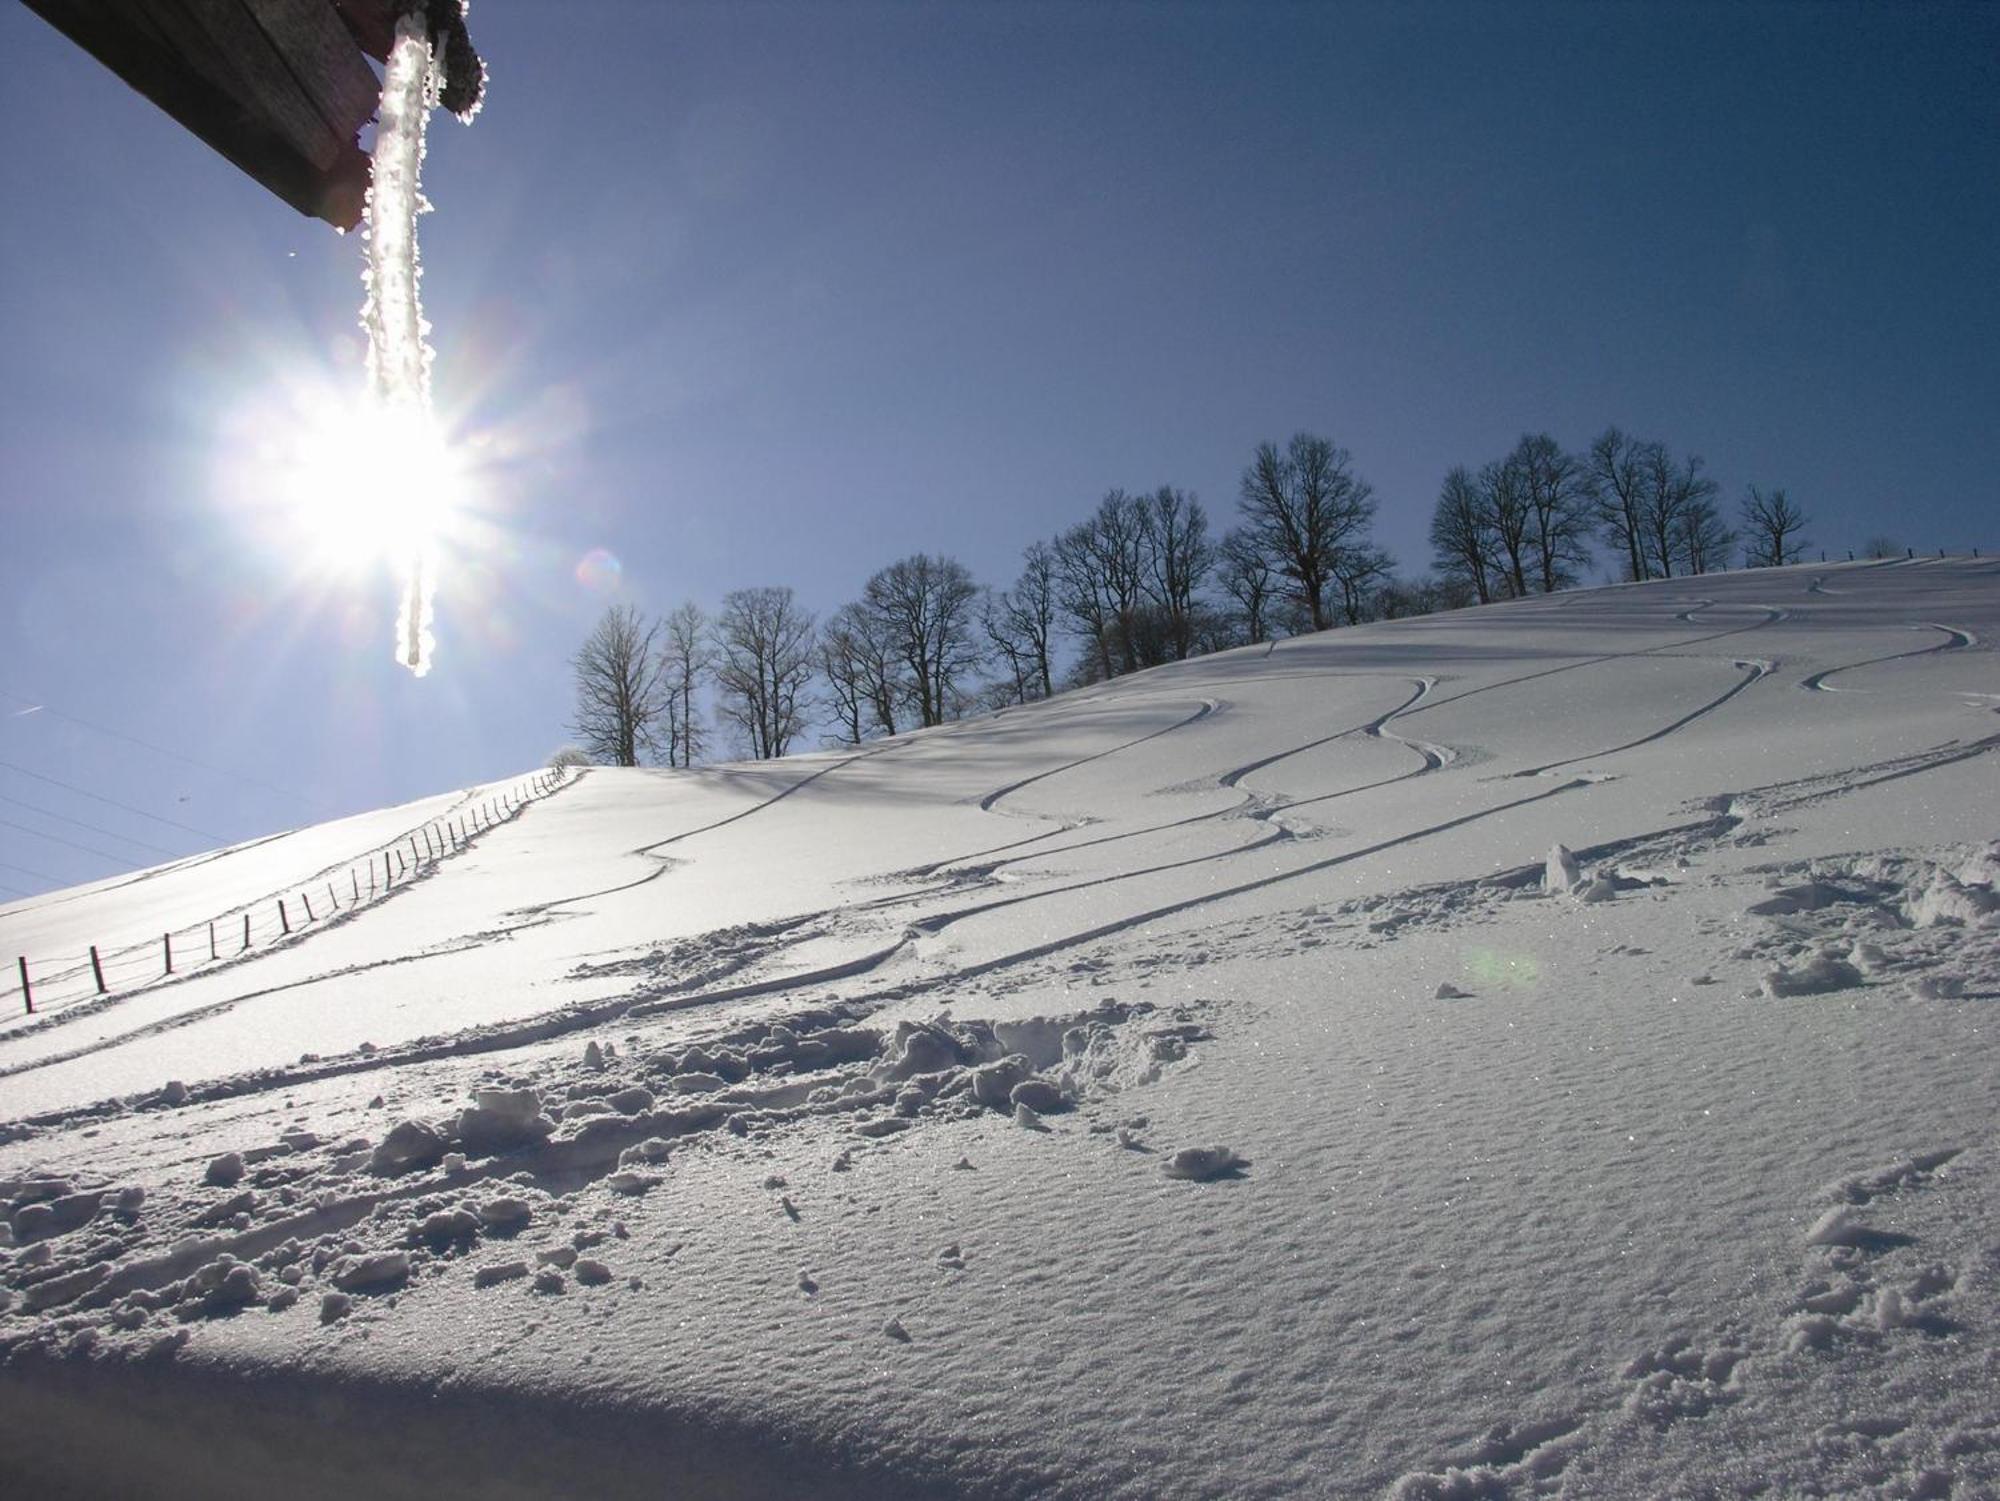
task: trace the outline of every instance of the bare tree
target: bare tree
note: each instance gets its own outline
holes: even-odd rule
[[[1247,642],[1255,644],[1269,639],[1269,606],[1279,581],[1271,561],[1253,539],[1243,530],[1233,530],[1225,534],[1217,550],[1217,582],[1220,589],[1237,607]]]
[[[852,732],[845,743],[856,743],[876,731],[887,736],[897,734],[901,717],[913,694],[884,621],[864,600],[843,605],[825,624],[818,651],[820,670],[829,678],[835,712]]]
[[[1593,515],[1589,485],[1583,465],[1545,433],[1524,435],[1510,459],[1518,473],[1529,520],[1527,539],[1529,556],[1541,590],[1546,593],[1575,584],[1580,569],[1590,561],[1588,542]]]
[[[1138,516],[1145,545],[1143,587],[1159,617],[1159,633],[1166,652],[1174,660],[1184,660],[1192,653],[1196,635],[1199,592],[1214,564],[1214,552],[1207,539],[1207,518],[1196,495],[1164,486],[1139,502]]]
[[[1458,465],[1447,474],[1433,513],[1429,537],[1434,550],[1433,564],[1445,577],[1463,580],[1481,604],[1492,601],[1494,576],[1500,571],[1497,555],[1497,541],[1478,483],[1466,468]]]
[[[1736,540],[1735,533],[1727,526],[1713,498],[1714,487],[1711,481],[1708,493],[1692,498],[1682,511],[1677,526],[1675,541],[1676,554],[1686,575],[1699,575],[1726,567],[1729,553]]]
[[[1625,554],[1628,579],[1641,582],[1650,576],[1642,536],[1644,532],[1644,494],[1645,454],[1657,445],[1645,443],[1611,426],[1592,443],[1585,462],[1592,504],[1605,541]]]
[[[798,607],[790,587],[762,587],[729,592],[713,627],[714,676],[719,692],[719,714],[735,727],[747,752],[757,760],[783,756],[803,728],[813,667],[814,623],[812,615]]]
[[[1052,639],[1057,618],[1060,569],[1056,553],[1045,543],[1037,540],[1024,551],[1022,571],[1011,589],[991,596],[981,617],[988,641],[1013,665],[1019,662],[1026,675],[1017,672],[1017,700],[1024,702],[1031,697],[1045,698],[1053,694]]]
[[[833,714],[840,744],[860,745],[877,720],[874,691],[876,672],[884,661],[868,636],[872,624],[859,605],[842,606],[823,626],[816,651],[818,669],[827,686],[829,708]],[[892,704],[888,733],[894,733]]]
[[[589,753],[582,748],[573,744],[560,747],[551,755],[547,764],[550,770],[565,770],[593,765],[593,760]]]
[[[1044,695],[1038,692],[1032,644],[1017,628],[1014,603],[1007,591],[989,591],[982,597],[979,612],[980,628],[989,646],[1007,671],[1007,681],[988,686],[987,697],[994,706],[1028,703]]]
[[[623,604],[609,606],[573,659],[576,697],[571,729],[596,761],[627,767],[640,765],[641,756],[656,753],[666,711],[666,695],[656,658],[657,624],[649,625],[635,606]]]
[[[1483,465],[1478,480],[1482,509],[1487,526],[1498,547],[1501,579],[1510,597],[1523,597],[1528,591],[1526,576],[1532,516],[1528,503],[1525,480],[1512,456]]]
[[[1373,616],[1377,593],[1393,577],[1394,559],[1383,549],[1371,544],[1344,549],[1335,556],[1334,577],[1340,595],[1342,619],[1349,625],[1360,624]]]
[[[1142,666],[1138,651],[1138,617],[1144,598],[1144,535],[1136,502],[1120,488],[1108,492],[1091,518],[1061,534],[1053,543],[1059,581],[1058,600],[1073,632],[1088,642],[1105,679]]]
[[[1242,477],[1239,505],[1247,535],[1286,580],[1315,631],[1330,625],[1327,593],[1342,554],[1365,546],[1376,508],[1371,487],[1352,472],[1350,454],[1323,438],[1300,432],[1282,452],[1272,443],[1261,444]]]
[[[898,664],[921,727],[940,724],[955,711],[960,680],[978,664],[980,654],[974,632],[978,590],[964,564],[948,557],[916,554],[891,564],[872,575],[864,589],[863,606],[878,624],[881,639]]]
[[[1885,535],[1878,535],[1869,539],[1863,547],[1863,557],[1872,560],[1884,559],[1903,556],[1906,550],[1904,545]]]
[[[1700,525],[1702,516],[1714,511],[1714,500],[1720,490],[1713,479],[1703,474],[1703,460],[1696,454],[1677,464],[1663,443],[1644,444],[1639,455],[1640,471],[1641,552],[1650,576],[1671,578],[1679,562],[1685,571],[1686,544],[1691,529]]]
[[[1764,492],[1752,484],[1742,505],[1741,514],[1746,566],[1779,566],[1797,562],[1803,553],[1805,539],[1799,535],[1808,519],[1802,509],[1790,501],[1783,488]]]
[[[690,767],[706,753],[706,732],[697,709],[697,696],[714,663],[709,619],[699,605],[690,599],[664,618],[660,660],[661,675],[666,694],[668,732],[668,764]]]

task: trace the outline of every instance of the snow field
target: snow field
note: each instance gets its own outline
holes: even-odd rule
[[[1139,1496],[1982,1495],[2000,1488],[1995,1002],[2000,996],[1994,639],[2000,596],[1987,564],[1922,563],[1729,575],[1557,597],[1240,651],[875,748],[696,775],[591,772],[398,901],[109,1027],[118,1007],[0,1044],[6,1256],[0,1397],[40,1435],[3,1466],[34,1482],[111,1491],[135,1472],[158,1494],[427,1494]],[[332,1411],[383,1436],[362,1445],[300,1417]],[[123,1446],[93,1443],[105,1399],[120,1403]],[[74,1028],[72,1057],[30,1051]]]

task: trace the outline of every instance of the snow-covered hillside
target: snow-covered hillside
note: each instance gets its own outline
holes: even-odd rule
[[[1554,596],[1244,649],[857,751],[690,772],[593,770],[544,792],[399,887],[276,943],[98,996],[77,985],[0,1027],[0,1189],[10,1227],[0,1317],[0,1471],[44,1495],[1058,1497],[2000,1495],[2000,668],[2000,563],[1945,559],[1731,574]],[[458,806],[447,799],[0,911],[0,956],[67,954],[268,901]]]

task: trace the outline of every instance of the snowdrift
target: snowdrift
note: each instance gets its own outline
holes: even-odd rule
[[[1159,1497],[1867,1494],[1958,1497],[2000,1492],[2000,1011],[2000,564],[1943,559],[1741,573],[1572,593],[1252,647],[861,749],[692,772],[599,770],[527,790],[517,809],[404,884],[273,946],[98,994],[77,986],[0,1025],[0,1476],[39,1495]],[[446,799],[0,910],[0,948],[40,953],[258,904],[457,806]]]

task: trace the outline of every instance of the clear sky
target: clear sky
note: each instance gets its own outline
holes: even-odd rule
[[[610,598],[653,609],[773,582],[828,610],[894,556],[943,550],[1004,585],[1024,544],[1079,519],[1107,488],[1191,487],[1224,524],[1254,444],[1308,428],[1344,444],[1382,499],[1379,536],[1409,572],[1428,566],[1423,530],[1444,471],[1500,455],[1526,429],[1580,445],[1610,422],[1706,457],[1731,510],[1746,483],[1787,487],[1835,558],[1879,531],[1926,550],[2000,545],[2000,5],[711,5],[478,0],[470,28],[493,73],[488,107],[471,128],[433,120],[422,229],[439,407],[478,468],[479,525],[440,583],[437,671],[418,682],[391,662],[392,578],[331,566],[287,503],[302,419],[360,391],[359,242],[297,216],[20,6],[0,5],[0,176],[8,209],[0,268],[0,899],[536,765],[566,738],[569,653]]]

